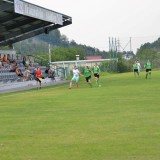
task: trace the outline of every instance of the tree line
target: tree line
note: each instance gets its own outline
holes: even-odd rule
[[[94,47],[88,46],[84,44],[78,44],[73,40],[69,40],[67,36],[60,33],[59,29],[52,31],[48,34],[42,34],[32,38],[14,44],[15,49],[18,54],[27,55],[39,56],[42,57],[40,62],[44,65],[48,63],[48,54],[49,50],[48,45],[49,43],[51,46],[51,55],[52,59],[51,60],[52,62],[57,61],[61,61],[74,60],[76,59],[76,55],[80,55],[80,59],[83,60],[87,56],[100,55],[103,59],[112,57],[111,53],[109,53],[105,51],[101,51],[98,49]],[[160,38],[158,38],[155,42],[151,43],[146,43],[143,45],[138,49],[136,54],[132,54],[134,53],[129,51],[125,52],[122,52],[116,53],[116,58],[118,58],[118,63],[116,63],[116,67],[112,67],[115,65],[115,62],[110,64],[104,64],[103,62],[102,66],[105,68],[109,68],[106,70],[117,72],[127,72],[132,70],[131,67],[135,60],[139,60],[143,66],[149,58],[150,62],[151,61],[153,68],[156,68],[160,66]],[[132,58],[129,60],[125,60],[123,57],[124,54],[132,55]],[[42,60],[43,58],[44,60],[43,62]],[[8,47],[3,47],[6,48]]]
[[[51,46],[51,51],[53,55],[52,57],[55,57],[51,60],[53,61],[70,60],[75,60],[75,55],[78,54],[79,54],[81,59],[85,59],[86,56],[95,55],[100,55],[103,57],[101,58],[106,58],[109,56],[108,52],[104,51],[100,51],[99,49],[89,46],[81,44],[77,44],[74,40],[69,41],[68,37],[65,35],[61,34],[59,30],[57,30],[59,29],[51,31],[49,34],[42,34],[32,38],[19,42],[15,44],[14,45],[16,52],[20,54],[30,54],[35,56],[36,55],[40,55],[45,57],[45,53],[47,56],[48,52],[48,44],[52,45]]]

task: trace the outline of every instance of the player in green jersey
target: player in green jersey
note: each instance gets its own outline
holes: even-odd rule
[[[97,83],[100,88],[101,86],[99,83],[99,79],[100,75],[99,77],[100,69],[97,63],[94,65],[93,72],[96,82],[96,85]]]
[[[146,80],[148,76],[148,74],[151,79],[151,64],[149,60],[148,60],[145,66],[146,68]]]
[[[91,77],[91,73],[92,73],[88,66],[85,66],[83,73],[86,79],[86,81],[90,86],[92,89]]]
[[[133,65],[133,70],[135,78],[137,74],[139,76],[138,68],[138,64],[136,60]]]

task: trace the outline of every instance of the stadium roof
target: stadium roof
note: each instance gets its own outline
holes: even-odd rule
[[[44,33],[48,34],[49,32],[50,31],[63,27],[67,25],[72,24],[72,18],[68,16],[48,9],[29,3],[22,0],[0,0],[0,46],[12,45],[12,44],[35,36]]]

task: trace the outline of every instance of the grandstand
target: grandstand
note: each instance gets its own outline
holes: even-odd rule
[[[26,2],[22,0],[0,0],[0,46],[11,45],[14,43],[33,37],[40,34],[44,33],[48,34],[50,31],[63,27],[67,25],[72,24],[72,18],[66,15],[53,11],[46,9],[30,3]]]
[[[0,54],[3,56],[4,54],[8,55],[12,55],[12,59],[16,60],[18,66],[22,71],[23,72],[25,67],[22,64],[22,57],[19,58],[15,53],[15,52],[12,47],[14,43],[33,37],[37,35],[45,33],[45,34],[49,34],[50,31],[66,26],[72,24],[72,18],[69,16],[38,6],[27,2],[22,0],[0,0],[0,47],[4,46],[8,46],[13,49],[6,51],[1,50]],[[12,82],[17,83],[19,79],[18,78],[15,72],[10,72],[9,66],[10,65],[6,64],[2,67],[0,67],[0,88],[4,87],[7,83],[7,85],[11,84],[11,86],[14,86]],[[30,67],[31,72],[33,71],[34,67],[39,65],[33,62],[32,67]],[[41,68],[43,72],[47,69],[44,65],[39,68]],[[60,71],[57,71],[57,77],[59,72]],[[28,85],[28,83],[25,84]]]
[[[5,64],[3,68],[0,68],[0,93],[5,93],[18,90],[23,90],[27,89],[36,88],[37,86],[37,84],[34,78],[30,79],[28,77],[28,79],[24,81],[24,78],[17,76],[18,75],[14,72],[11,72],[9,67],[11,66],[7,64]],[[55,73],[55,75],[54,79],[52,78],[48,78],[46,73],[45,75],[46,66],[39,66],[39,65],[40,64],[34,62],[33,61],[32,66],[29,67],[30,73],[33,73],[34,70],[38,65],[40,68],[42,71],[43,75],[45,78],[42,82],[42,84],[43,86],[54,85],[58,83],[58,84],[66,81],[64,79],[64,74],[61,73],[62,71],[58,69],[57,70]],[[22,61],[19,56],[19,59],[15,61],[17,61],[18,67],[24,74],[26,66],[23,66]]]

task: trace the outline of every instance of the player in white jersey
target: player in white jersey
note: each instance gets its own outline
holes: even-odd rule
[[[69,90],[70,89],[72,88],[72,82],[75,81],[76,83],[76,88],[78,88],[78,84],[80,72],[76,66],[74,66],[73,71],[73,76],[70,82]]]
[[[139,61],[137,59],[138,69],[139,74],[140,73],[141,65]]]

